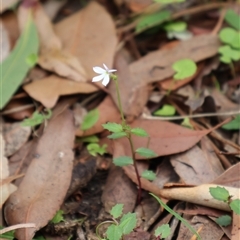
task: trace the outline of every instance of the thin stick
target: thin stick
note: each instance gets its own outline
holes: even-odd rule
[[[0,234],[3,234],[10,231],[22,228],[36,228],[36,224],[34,223],[26,223],[22,224],[19,224],[7,227],[1,230],[0,229]]]

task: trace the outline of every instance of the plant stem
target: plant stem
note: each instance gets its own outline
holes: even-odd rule
[[[141,182],[139,173],[137,167],[137,163],[136,159],[135,154],[133,143],[131,134],[130,132],[128,138],[131,148],[132,155],[134,166],[135,172],[136,174],[139,187],[138,190],[137,203],[139,204],[141,203],[142,193]]]
[[[118,80],[116,75],[113,79],[116,85],[117,94],[118,104],[122,120],[123,125],[125,126],[125,119],[123,114],[123,110],[122,107],[120,94],[119,89]]]

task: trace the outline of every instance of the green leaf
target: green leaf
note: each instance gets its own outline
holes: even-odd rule
[[[176,21],[178,22],[174,22],[168,23],[164,25],[164,29],[168,32],[173,32],[171,31],[178,32],[182,32],[186,30],[187,28],[187,23],[182,21]]]
[[[0,234],[0,238],[3,239],[1,238],[6,239],[13,240],[14,238],[14,232],[16,231],[13,230],[8,232],[7,232],[3,234]],[[0,229],[4,229],[4,227],[2,226],[0,226]]]
[[[197,66],[195,62],[193,60],[189,59],[182,59],[180,60],[175,62],[172,66],[172,67],[176,72],[175,76],[174,74],[174,79],[177,80],[182,80],[189,77],[193,76],[196,72],[197,70]]]
[[[230,206],[231,210],[235,213],[239,215],[240,215],[240,199],[234,199],[236,200],[232,200],[229,206]]]
[[[160,226],[156,229],[154,234],[156,237],[165,238],[169,236],[171,232],[171,228],[170,228],[169,224],[164,224]]]
[[[146,170],[142,172],[141,177],[146,179],[152,181],[156,179],[156,175],[153,171],[147,170]]]
[[[99,138],[95,135],[90,136],[82,137],[81,140],[83,142],[91,143],[95,143],[99,142]]]
[[[113,159],[113,163],[117,166],[121,166],[120,167],[129,165],[133,164],[133,159],[131,157],[127,156],[120,156],[122,157],[118,157]]]
[[[184,224],[192,233],[196,235],[198,240],[202,239],[201,238],[197,231],[189,224],[187,220],[183,218],[177,213],[170,208],[159,198],[155,195],[151,193],[149,194],[154,197],[164,209],[174,216]]]
[[[107,236],[109,240],[119,240],[122,236],[122,230],[119,226],[115,225],[113,225],[113,224],[109,226],[106,232]]]
[[[173,116],[175,114],[176,110],[174,107],[174,106],[166,104],[164,104],[161,109],[158,110],[154,112],[154,115],[161,116]]]
[[[39,46],[39,42],[38,37],[37,30],[31,16],[31,12],[29,9],[29,16],[24,29],[13,50],[10,54],[2,63],[0,67],[1,81],[1,90],[0,107],[0,111],[4,107],[21,84],[24,78],[27,74],[31,67],[25,60],[32,54],[37,55]]]
[[[95,125],[99,118],[99,111],[98,109],[94,109],[94,110],[89,111],[85,116],[81,125],[81,130],[83,130],[84,131],[89,129]]]
[[[53,218],[50,222],[55,224],[60,222],[64,221],[64,216],[63,218],[64,211],[62,210],[58,210]]]
[[[116,139],[120,138],[125,137],[127,136],[126,132],[116,132],[114,133],[113,133],[107,137],[110,139]]]
[[[110,212],[110,214],[114,217],[112,218],[116,218],[115,219],[121,216],[122,214],[124,204],[115,204],[117,205],[113,206]]]
[[[240,31],[240,16],[235,12],[231,9],[227,10],[225,17],[225,21],[230,25],[236,29]]]
[[[131,133],[138,136],[143,137],[148,137],[149,136],[145,130],[141,128],[133,128],[132,130],[131,128]]]
[[[228,123],[223,125],[222,128],[228,130],[240,130],[240,114],[236,116],[235,119],[234,119]]]
[[[216,219],[216,223],[220,225],[221,226],[225,226],[223,227],[230,225],[232,221],[232,218],[228,215],[225,215],[221,216]]]
[[[137,222],[136,213],[126,213],[128,214],[124,214],[120,221],[119,227],[122,229],[122,233],[125,235],[131,233],[136,226]]]
[[[162,11],[140,17],[139,22],[137,24],[135,32],[138,33],[145,31],[145,30],[155,26],[159,25],[164,22],[170,19],[171,15],[171,12],[166,10]]]
[[[38,58],[39,57],[35,54],[34,53],[30,54],[26,59],[26,63],[31,67],[33,67],[37,64]]]
[[[190,118],[186,117],[185,117],[182,122],[181,125],[188,128],[193,129],[193,127],[190,122]]]
[[[218,187],[210,187],[209,189],[210,193],[214,199],[216,199],[222,201],[227,202],[230,196],[228,191],[223,187],[222,187],[216,186]]]
[[[109,123],[103,124],[102,123],[103,128],[111,132],[117,133],[118,132],[122,132],[123,130],[122,125],[120,124],[108,122]]]
[[[222,42],[230,45],[234,48],[240,49],[240,32],[238,32],[232,28],[226,27],[227,28],[223,28],[220,32],[219,35],[220,39]]]
[[[137,153],[142,156],[144,157],[148,157],[146,158],[151,157],[156,157],[157,155],[155,152],[150,149],[141,147],[142,148],[138,148],[136,151],[136,153]]]
[[[221,46],[218,50],[218,52],[222,54],[222,56],[220,58],[221,62],[223,62],[227,64],[231,63],[233,59],[235,61],[236,61],[240,60],[240,51],[238,50],[233,49],[228,45],[223,45],[225,46]]]
[[[96,156],[98,155],[96,154],[104,155],[102,154],[106,153],[106,150],[107,146],[108,145],[104,144],[101,146],[97,143],[91,143],[87,145],[87,149],[91,155]]]

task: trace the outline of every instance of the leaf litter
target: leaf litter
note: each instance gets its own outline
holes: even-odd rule
[[[171,231],[169,239],[197,239],[182,221],[166,213],[148,193],[154,193],[167,204],[172,200],[171,205],[175,211],[183,212],[183,218],[205,239],[236,239],[239,234],[239,215],[233,213],[231,225],[225,228],[216,223],[216,218],[229,214],[230,209],[227,203],[213,199],[209,192],[209,188],[215,186],[224,186],[231,194],[233,199],[240,198],[239,173],[239,129],[237,125],[239,110],[239,102],[236,96],[239,85],[239,61],[233,61],[230,65],[223,63],[218,53],[222,43],[217,32],[224,28],[234,27],[234,35],[238,30],[236,22],[240,18],[236,13],[236,6],[225,3],[203,3],[197,0],[192,0],[187,3],[173,3],[167,6],[149,1],[117,1],[108,2],[96,1],[83,5],[79,2],[77,7],[69,1],[54,5],[53,0],[36,2],[25,0],[16,5],[17,19],[11,8],[10,1],[3,1],[1,21],[5,36],[3,45],[6,55],[2,63],[4,78],[4,84],[1,89],[4,98],[0,105],[2,110],[0,123],[4,130],[0,134],[2,167],[1,186],[2,194],[1,204],[6,224],[1,227],[13,226],[17,228],[17,224],[29,224],[35,228],[24,226],[20,229],[15,230],[15,237],[20,240],[34,239],[38,236],[51,239],[83,239],[97,239],[95,231],[98,224],[107,220],[112,207],[118,203],[123,204],[123,213],[137,213],[138,227],[123,239],[151,239],[157,226],[170,225]],[[92,67],[105,65],[112,69],[117,69],[123,111],[131,128],[143,128],[150,137],[133,136],[134,148],[144,149],[144,155],[150,148],[157,154],[145,157],[136,153],[138,173],[155,173],[155,178],[140,178],[142,192],[141,203],[138,196],[139,182],[133,165],[121,167],[114,166],[113,158],[132,155],[126,138],[112,140],[106,137],[110,133],[101,126],[112,122],[121,124],[121,117],[118,107],[118,95],[113,81],[104,89],[101,84],[90,82],[95,75]],[[183,21],[190,37],[186,40],[169,40],[165,29],[166,23],[174,24],[175,20]],[[184,59],[195,62],[197,69],[182,79],[174,79],[174,64]],[[32,116],[33,112],[43,113],[45,108],[53,111],[52,118],[44,120],[39,127],[21,127],[21,121]],[[60,208],[66,223],[60,231],[55,224],[54,232],[47,230],[52,226],[49,222]],[[171,117],[156,119],[154,112],[170,104],[176,110]],[[142,19],[155,21],[154,16],[166,12],[168,17],[161,20],[157,26],[155,22],[147,22],[139,28]],[[84,116],[93,110],[99,112],[95,119],[83,124]],[[107,143],[107,153],[91,148],[90,143],[100,148]],[[239,48],[238,44],[229,40],[224,44],[229,44],[235,51]],[[180,125],[182,120],[188,118],[190,128]],[[12,66],[7,59],[11,57],[18,60]],[[229,121],[227,129],[221,126],[222,121]],[[102,237],[107,237],[104,226],[100,232]],[[231,124],[231,116],[236,117],[234,128]],[[220,12],[221,7],[226,8],[226,17]],[[48,9],[43,6],[52,3],[53,9]],[[26,25],[33,34],[26,34]],[[185,74],[185,69],[176,69]],[[219,123],[219,129],[214,128]],[[85,236],[80,238],[80,232]]]

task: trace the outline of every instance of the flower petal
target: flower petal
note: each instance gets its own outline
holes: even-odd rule
[[[106,77],[104,76],[106,75],[102,74],[101,75],[93,77],[92,82],[95,82],[100,81]]]
[[[93,67],[93,71],[99,74],[102,74],[106,72],[106,70],[100,67]]]
[[[109,70],[107,66],[103,63],[103,65],[107,72]]]
[[[115,69],[111,69],[107,71],[109,72],[109,73],[118,71]]]
[[[106,86],[107,86],[108,82],[109,84],[110,78],[108,74],[107,73],[104,77],[104,78],[102,82],[103,85]]]

